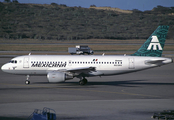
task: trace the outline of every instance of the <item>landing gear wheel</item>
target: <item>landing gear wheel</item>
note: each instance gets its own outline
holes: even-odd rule
[[[83,80],[80,80],[79,83],[79,85],[84,85],[85,84]]]
[[[26,80],[25,83],[26,85],[30,84],[30,81]]]
[[[87,79],[83,79],[85,85],[86,83],[87,85],[88,80],[87,82]]]
[[[87,79],[83,79],[79,81],[79,85],[84,85],[88,82]]]

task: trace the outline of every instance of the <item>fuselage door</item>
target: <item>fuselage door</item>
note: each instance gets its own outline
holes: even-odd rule
[[[25,57],[23,63],[23,68],[29,68],[29,57]]]
[[[129,69],[134,69],[135,67],[134,62],[134,58],[129,58]]]

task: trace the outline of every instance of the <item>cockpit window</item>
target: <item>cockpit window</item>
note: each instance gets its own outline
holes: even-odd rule
[[[8,63],[13,63],[17,64],[17,60],[12,60]]]

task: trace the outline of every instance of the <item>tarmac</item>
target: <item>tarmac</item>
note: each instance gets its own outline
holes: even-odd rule
[[[27,119],[34,110],[35,109],[42,109],[46,107],[56,110],[57,120],[152,120],[151,116],[152,116],[154,112],[159,112],[165,110],[174,110],[174,63],[155,68],[137,72],[133,73],[126,74],[114,76],[96,77],[87,78],[88,80],[87,85],[82,86],[78,85],[78,79],[69,80],[63,83],[56,83],[52,84],[48,83],[46,76],[31,76],[30,81],[32,82],[28,85],[25,85],[25,81],[26,77],[19,75],[13,75],[5,73],[0,70],[0,120],[20,120]],[[9,61],[10,61],[10,58],[5,58],[0,58],[0,66]]]

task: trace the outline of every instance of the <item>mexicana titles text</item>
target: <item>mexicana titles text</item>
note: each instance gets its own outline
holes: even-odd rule
[[[31,67],[66,67],[66,63],[32,63]]]

